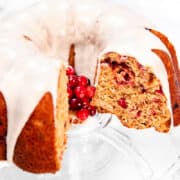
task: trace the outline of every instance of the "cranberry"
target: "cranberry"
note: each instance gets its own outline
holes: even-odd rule
[[[69,86],[67,90],[69,99],[71,99],[73,96],[73,92],[71,88]]]
[[[142,111],[138,111],[136,115],[138,117],[140,117],[142,113]]]
[[[75,71],[73,67],[72,66],[68,66],[67,70],[66,68],[66,73],[68,76],[71,75],[75,75]]]
[[[89,100],[89,99],[85,97],[81,99],[83,108],[88,108],[89,106],[90,101]]]
[[[86,88],[83,86],[77,86],[76,88],[75,86],[74,92],[76,97],[79,98],[84,98],[85,96]]]
[[[95,95],[95,92],[96,88],[92,86],[88,86],[86,89],[86,97],[91,98]]]
[[[151,109],[150,110],[150,115],[151,115],[155,116],[156,114],[155,110]]]
[[[76,98],[72,98],[70,101],[70,109],[73,110],[77,110],[81,109],[82,105],[82,104],[81,100]]]
[[[76,87],[78,82],[77,81],[77,76],[75,75],[69,75],[69,81],[68,85],[71,89],[72,88]]]
[[[68,67],[66,73],[68,75],[68,79],[69,79],[67,91],[69,95],[69,103],[70,109],[76,111],[76,114],[79,119],[83,121],[88,118],[89,114],[90,115],[92,116],[96,114],[96,109],[95,107],[90,105],[90,101],[91,99],[95,94],[96,87],[90,86],[90,80],[84,76],[78,76],[75,74],[75,70],[71,67]]]
[[[154,98],[152,101],[152,102],[157,103],[161,103],[161,100],[157,98]]]
[[[82,120],[86,120],[87,119],[89,115],[89,111],[86,109],[82,109],[78,111],[77,112],[76,114],[78,118]]]
[[[126,99],[124,98],[120,98],[118,101],[118,103],[121,107],[126,109],[128,107],[126,101]]]
[[[94,106],[90,105],[89,104],[88,110],[90,115],[93,116],[96,114],[96,108]]]
[[[77,81],[78,79],[78,85],[81,86],[87,86],[88,84],[88,79],[84,76],[78,76]]]
[[[161,85],[158,90],[155,90],[155,92],[159,94],[163,94],[163,91]]]

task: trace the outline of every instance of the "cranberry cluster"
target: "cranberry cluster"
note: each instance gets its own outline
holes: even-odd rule
[[[71,110],[75,111],[78,118],[83,121],[87,119],[90,114],[92,116],[96,114],[96,109],[94,106],[90,105],[90,102],[95,93],[96,88],[90,85],[90,80],[84,76],[81,75],[81,76],[76,75],[76,73],[73,67],[69,66],[66,71],[68,78],[69,79],[68,86],[69,102],[70,110]]]

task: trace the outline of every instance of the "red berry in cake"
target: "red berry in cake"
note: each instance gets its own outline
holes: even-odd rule
[[[76,114],[79,119],[82,120],[82,121],[87,119],[89,115],[89,111],[86,109],[82,109],[78,111],[77,112]]]
[[[71,89],[72,88],[76,87],[78,83],[77,80],[77,76],[75,75],[69,75],[69,81],[68,85]]]
[[[136,115],[136,117],[140,117],[142,113],[142,111],[138,111]]]
[[[155,92],[159,94],[163,94],[163,91],[161,85],[158,90],[155,90]]]
[[[82,108],[82,104],[81,100],[76,98],[72,98],[70,101],[70,109],[73,110],[78,110]]]
[[[86,89],[86,97],[88,98],[92,98],[95,94],[95,92],[96,88],[92,86],[88,86]]]
[[[81,99],[82,103],[82,107],[84,108],[88,108],[90,103],[89,99],[85,97]]]
[[[73,91],[69,86],[67,89],[69,99],[71,99],[73,96]]]
[[[126,109],[128,107],[127,104],[126,99],[125,98],[121,98],[118,100],[118,104],[123,108]]]
[[[84,76],[79,76],[77,77],[78,85],[81,86],[87,86],[88,84],[88,79]]]
[[[88,110],[90,115],[93,116],[96,114],[96,108],[94,106],[90,105],[89,104]]]
[[[156,115],[156,111],[152,109],[150,109],[149,114],[155,116]]]
[[[79,98],[84,98],[85,97],[86,89],[84,86],[77,86],[76,88],[75,86],[74,92],[76,97]]]
[[[152,102],[157,103],[161,103],[161,100],[157,98],[154,98],[152,101]]]
[[[68,66],[67,70],[66,68],[66,73],[68,76],[71,75],[75,75],[75,70],[72,66]]]

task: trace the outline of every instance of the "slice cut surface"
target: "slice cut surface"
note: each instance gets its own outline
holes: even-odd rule
[[[92,105],[96,106],[99,112],[109,112],[115,114],[121,120],[122,124],[130,128],[142,129],[152,127],[161,132],[167,132],[170,127],[170,113],[167,106],[167,100],[163,92],[160,81],[153,73],[150,68],[140,65],[135,58],[127,56],[122,56],[114,52],[110,52],[103,56],[100,62],[100,73],[99,73],[95,96],[92,101]]]

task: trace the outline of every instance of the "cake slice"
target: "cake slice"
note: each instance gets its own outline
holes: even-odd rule
[[[92,105],[96,106],[98,111],[102,113],[106,112],[114,114],[121,120],[122,124],[130,128],[142,129],[146,128],[153,127],[158,131],[163,132],[168,132],[171,124],[170,117],[171,119],[170,112],[167,105],[167,100],[165,96],[159,79],[155,75],[150,68],[142,65],[133,57],[121,55],[115,52],[109,52],[100,59],[99,66],[100,71],[97,77],[98,78],[95,96],[92,101]]]

